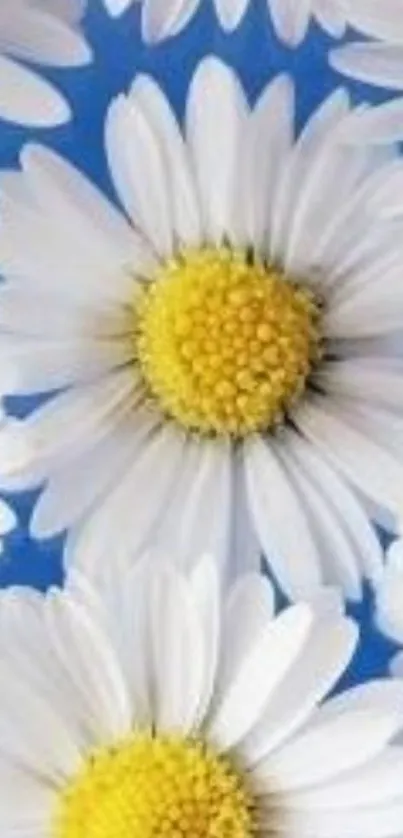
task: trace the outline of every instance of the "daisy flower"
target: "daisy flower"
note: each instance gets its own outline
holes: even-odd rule
[[[3,487],[19,489],[47,484],[32,518],[32,534],[42,538],[71,527],[69,541],[88,557],[99,550],[143,551],[150,543],[163,553],[172,544],[186,567],[195,552],[215,554],[224,575],[259,566],[262,551],[283,589],[291,598],[306,597],[324,584],[340,584],[348,596],[360,598],[363,575],[376,582],[382,567],[382,551],[369,517],[389,524],[403,509],[402,343],[392,339],[403,326],[402,283],[403,221],[380,217],[377,204],[386,185],[403,167],[390,151],[342,144],[353,115],[345,91],[336,91],[311,118],[296,141],[293,129],[293,87],[287,76],[275,79],[251,111],[235,74],[212,57],[201,63],[190,88],[183,133],[159,87],[149,77],[139,76],[129,94],[119,96],[110,106],[106,129],[106,147],[113,180],[129,221],[68,163],[43,148],[29,145],[22,153],[22,173],[4,173],[1,184],[0,270],[5,280],[0,290],[1,358],[10,371],[10,394],[55,394],[18,426],[31,455],[8,475],[3,467]]]
[[[142,29],[145,40],[149,42],[155,42],[178,34],[189,22],[200,6],[200,0],[104,0],[105,5],[112,16],[118,16],[134,3],[142,2]],[[245,13],[249,0],[213,0],[219,20],[223,28],[229,30],[236,28]]]
[[[88,580],[73,572],[64,591],[53,591],[46,596],[24,590],[3,592],[0,602],[1,735],[0,740],[0,818],[3,833],[53,838],[205,838],[259,838],[264,835],[333,838],[346,833],[353,838],[401,836],[403,805],[401,785],[403,750],[391,743],[403,723],[403,685],[397,679],[365,685],[323,702],[352,656],[357,636],[356,626],[342,614],[336,597],[322,597],[313,605],[297,604],[276,617],[271,612],[272,593],[269,583],[254,573],[240,579],[225,598],[220,595],[216,565],[205,559],[187,576],[167,564],[136,564],[121,574],[111,567],[107,587],[91,588]]]
[[[89,62],[90,51],[79,29],[79,25],[84,12],[84,0],[10,0],[1,4],[0,13],[0,117],[21,123],[43,126],[57,125],[64,122],[70,117],[70,110],[64,98],[49,82],[39,76],[26,66],[25,62],[56,66],[76,66]]]

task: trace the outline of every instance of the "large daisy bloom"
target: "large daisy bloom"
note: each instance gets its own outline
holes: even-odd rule
[[[204,60],[192,82],[182,134],[163,94],[149,77],[139,76],[129,94],[116,98],[107,117],[106,145],[112,176],[129,221],[67,163],[43,148],[28,146],[22,154],[22,172],[3,174],[1,185],[0,271],[6,280],[0,290],[1,357],[11,394],[51,393],[55,395],[20,424],[30,456],[10,473],[2,487],[20,489],[47,484],[33,514],[32,533],[42,538],[71,527],[70,540],[88,558],[100,548],[132,551],[173,546],[185,566],[192,561],[192,550],[215,554],[224,575],[259,566],[262,551],[289,597],[305,597],[324,584],[340,584],[348,597],[360,597],[362,576],[376,582],[382,567],[382,552],[369,517],[392,523],[403,510],[402,342],[392,339],[403,325],[402,287],[403,221],[387,216],[388,186],[403,168],[391,151],[342,144],[353,116],[345,91],[336,91],[311,118],[297,141],[293,135],[293,86],[287,77],[276,78],[251,112],[235,75],[213,58]]]
[[[149,42],[154,42],[176,35],[184,28],[194,15],[200,6],[200,0],[104,0],[105,5],[111,15],[118,16],[134,3],[142,3],[141,13],[142,29],[145,40]],[[248,6],[249,0],[213,0],[220,23],[225,30],[232,30],[239,24]]]
[[[356,626],[342,614],[336,597],[329,593],[311,605],[297,604],[274,618],[270,583],[253,573],[239,579],[226,598],[220,595],[216,566],[206,558],[187,576],[168,565],[137,564],[119,575],[113,566],[106,587],[91,588],[86,578],[72,574],[64,591],[53,591],[45,597],[30,591],[4,591],[0,601],[0,712],[0,820],[3,834],[56,838],[255,838],[266,836],[383,838],[401,835],[403,819],[402,771],[403,750],[392,742],[403,722],[403,684],[397,680],[379,681],[323,701],[351,658],[357,635]]]
[[[65,99],[50,83],[29,68],[25,62],[59,67],[76,66],[87,63],[90,58],[90,50],[79,28],[85,7],[85,0],[7,0],[2,1],[0,11],[0,117],[16,122],[41,126],[50,126],[65,122],[70,117],[70,109]]]

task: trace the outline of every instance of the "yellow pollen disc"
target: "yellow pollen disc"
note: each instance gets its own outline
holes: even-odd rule
[[[251,838],[256,835],[252,798],[244,787],[240,777],[225,759],[214,754],[199,741],[182,739],[176,736],[163,736],[154,738],[146,733],[125,741],[118,746],[101,750],[86,762],[80,773],[65,790],[59,799],[54,819],[53,838]]]
[[[136,352],[148,391],[164,413],[178,421],[186,429],[204,434],[224,434],[242,437],[252,432],[268,430],[274,427],[304,390],[310,372],[321,356],[320,308],[311,292],[287,279],[281,271],[262,263],[249,261],[245,252],[224,248],[188,250],[164,264],[155,278],[144,290],[136,302],[136,321],[132,325]]]

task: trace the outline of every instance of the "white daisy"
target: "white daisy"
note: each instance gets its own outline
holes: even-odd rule
[[[403,684],[397,680],[372,682],[321,703],[351,658],[357,635],[356,626],[342,614],[337,601],[328,596],[313,605],[297,604],[275,618],[271,612],[272,593],[268,582],[253,573],[239,580],[226,599],[221,599],[215,565],[207,560],[197,565],[188,578],[169,566],[140,563],[121,575],[110,567],[108,584],[97,594],[84,577],[72,576],[65,591],[53,591],[46,597],[27,591],[3,592],[0,602],[0,823],[3,835],[56,838],[255,838],[262,836],[389,838],[401,835],[403,816],[402,778],[403,750],[391,743],[403,722]]]
[[[155,42],[178,34],[189,22],[200,6],[200,0],[104,0],[105,5],[111,15],[118,16],[134,3],[142,2],[142,29],[144,39],[149,42]],[[213,0],[220,23],[225,30],[232,30],[239,24],[248,6],[249,0]]]
[[[265,91],[252,112],[234,74],[213,58],[203,61],[191,86],[183,135],[159,87],[150,78],[139,76],[128,96],[120,96],[110,107],[105,141],[114,182],[131,223],[73,168],[45,148],[28,146],[22,154],[22,172],[2,175],[0,270],[6,280],[0,290],[1,362],[10,374],[10,393],[56,392],[54,397],[20,424],[32,456],[3,486],[23,489],[48,482],[33,515],[32,532],[38,538],[75,526],[70,538],[87,558],[100,549],[129,551],[173,545],[185,567],[192,560],[193,550],[216,554],[223,573],[234,574],[243,568],[258,567],[263,551],[283,589],[292,597],[305,597],[325,583],[341,585],[349,597],[360,597],[362,576],[377,581],[382,565],[382,551],[368,517],[398,516],[403,508],[403,430],[400,344],[390,339],[403,324],[402,286],[403,222],[380,217],[376,201],[403,165],[389,150],[341,145],[353,114],[345,91],[336,91],[313,116],[296,142],[293,133],[293,89],[288,77],[278,77]]]
[[[42,126],[61,124],[70,117],[70,109],[64,98],[51,84],[28,68],[23,62],[55,66],[77,66],[88,62],[91,54],[79,27],[84,12],[85,0],[7,0],[2,1],[0,11],[0,116],[11,121]]]

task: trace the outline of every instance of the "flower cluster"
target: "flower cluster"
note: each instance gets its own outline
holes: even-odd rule
[[[0,831],[10,838],[403,838],[403,161],[403,102],[399,97],[371,106],[347,87],[335,87],[299,127],[299,85],[289,73],[272,74],[253,98],[239,73],[218,56],[212,46],[191,73],[180,118],[164,82],[142,71],[107,104],[102,138],[114,200],[53,145],[28,136],[19,149],[19,165],[0,172],[0,340],[2,361],[0,435],[0,542],[5,554],[18,534],[19,494],[34,490],[29,536],[38,542],[63,534],[63,584],[43,592],[14,582],[0,590]],[[74,109],[62,81],[69,66],[80,77],[97,78],[90,21],[98,13],[112,30],[125,15],[150,56],[165,39],[175,67],[177,35],[197,30],[205,10],[226,39],[251,20],[253,0],[105,0],[103,9],[92,0],[4,0],[0,13],[0,116],[24,130],[56,127],[64,138]],[[329,75],[403,91],[403,0],[267,0],[261,11],[270,38],[289,56],[320,38]],[[387,673],[347,687],[344,679],[359,646],[359,621],[350,617],[350,605],[364,601],[390,652]]]

